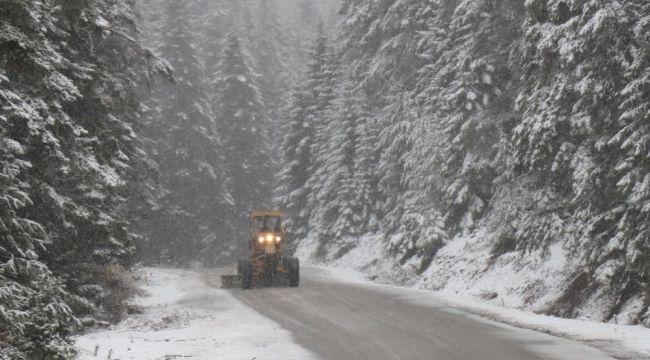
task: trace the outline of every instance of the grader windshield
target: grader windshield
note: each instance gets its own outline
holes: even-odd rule
[[[280,211],[256,211],[251,214],[251,228],[252,242],[257,244],[267,250],[266,253],[274,253],[278,250],[283,239],[282,214]]]
[[[265,232],[281,232],[281,225],[282,225],[280,216],[259,216],[253,218],[254,226],[254,230],[256,233]]]

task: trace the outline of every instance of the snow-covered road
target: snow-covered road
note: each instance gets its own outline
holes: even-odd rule
[[[186,358],[197,360],[335,359],[340,360],[364,359],[519,360],[572,360],[579,359],[602,360],[613,359],[596,349],[580,343],[529,330],[509,326],[470,314],[445,300],[421,291],[369,284],[358,278],[350,278],[359,275],[326,268],[303,267],[300,288],[275,288],[246,290],[219,290],[219,276],[228,270],[203,270],[199,272],[176,270],[146,269],[147,279],[145,286],[148,296],[137,300],[146,309],[144,314],[134,316],[110,329],[81,336],[77,341],[81,353],[80,360],[112,359],[129,360],[166,360]],[[631,356],[625,359],[645,359]]]

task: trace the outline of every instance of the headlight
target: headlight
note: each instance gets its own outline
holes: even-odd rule
[[[281,241],[281,237],[280,236],[276,236],[275,241],[276,239],[276,243],[280,243]]]
[[[273,240],[273,235],[269,234],[267,234],[266,237],[266,241],[268,242],[272,242]]]
[[[265,236],[259,236],[258,239],[259,243],[264,243],[265,238],[263,237]]]

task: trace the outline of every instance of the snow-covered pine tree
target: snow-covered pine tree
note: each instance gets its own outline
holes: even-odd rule
[[[420,121],[420,105],[410,99],[416,96],[417,77],[421,77],[420,71],[426,64],[427,58],[422,54],[425,40],[424,34],[429,34],[431,18],[441,18],[440,11],[436,6],[436,2],[404,1],[396,2],[346,1],[340,11],[346,17],[342,29],[343,59],[350,64],[351,74],[368,94],[381,131],[379,138],[381,152],[379,189],[385,202],[380,212],[388,217],[381,219],[388,232],[396,231],[401,221],[402,207],[406,200],[401,198],[410,189],[424,181],[423,177],[431,177],[439,171],[420,173],[422,163],[432,158],[424,156],[419,157],[414,154],[431,148],[436,137],[430,138],[425,135],[437,132],[414,128],[417,123],[431,124],[431,116],[425,121]],[[412,146],[415,141],[421,144],[417,149]],[[423,192],[422,197],[428,198]],[[431,57],[430,62],[436,61]]]
[[[603,225],[615,227],[613,237],[606,246],[601,258],[613,257],[622,250],[626,253],[616,262],[620,269],[612,281],[620,284],[617,288],[622,290],[609,316],[620,311],[626,302],[640,296],[645,296],[644,303],[649,304],[648,292],[650,281],[650,165],[648,159],[650,155],[650,46],[650,3],[643,1],[632,1],[625,4],[625,12],[633,21],[630,25],[631,36],[627,44],[627,56],[623,62],[626,73],[626,84],[620,93],[620,114],[617,124],[617,131],[606,144],[621,150],[613,166],[617,190],[620,194],[626,210],[613,218],[619,221],[613,226],[607,217],[601,217],[595,226]],[[650,327],[650,313],[647,306],[633,315],[633,321]]]
[[[45,256],[54,272],[64,276],[69,289],[83,298],[76,306],[86,307],[91,304],[115,320],[121,317],[126,299],[133,293],[132,285],[123,272],[133,263],[135,237],[129,228],[127,217],[127,199],[138,189],[134,168],[146,160],[136,135],[138,105],[136,93],[140,81],[149,76],[141,65],[150,54],[143,50],[135,39],[137,32],[133,4],[124,1],[87,3],[70,1],[55,10],[54,14],[66,35],[56,40],[70,45],[62,47],[62,53],[77,64],[66,72],[83,96],[61,108],[78,127],[77,132],[67,133],[75,139],[69,148],[69,163],[55,165],[45,156],[33,158],[34,168],[46,175],[35,199],[34,217],[49,230],[54,241]],[[39,216],[47,206],[54,212],[62,203],[66,204],[60,217]]]
[[[517,106],[522,115],[522,121],[515,127],[513,138],[517,173],[538,175],[540,187],[546,187],[559,195],[537,203],[541,207],[554,207],[560,210],[548,212],[550,215],[568,210],[574,206],[584,209],[591,208],[594,213],[582,215],[588,218],[610,206],[601,202],[603,193],[609,194],[607,202],[617,202],[614,189],[615,185],[606,173],[612,159],[606,146],[606,135],[614,130],[617,114],[617,94],[622,88],[623,71],[619,59],[627,35],[623,28],[625,17],[617,3],[587,4],[582,2],[572,5],[543,1],[535,1],[527,4],[528,11],[527,30],[523,45],[523,75]],[[542,228],[528,234],[525,240],[527,244],[544,245],[535,234],[548,238],[562,238],[561,234],[549,237],[547,229]]]
[[[197,33],[201,35],[198,43],[202,44],[196,49],[204,63],[206,73],[211,74],[217,71],[224,43],[229,30],[237,20],[233,14],[234,12],[233,7],[239,5],[238,2],[215,0],[199,0],[198,6],[202,7],[201,20],[197,22]]]
[[[219,121],[219,130],[223,139],[222,144],[225,155],[225,167],[229,176],[231,193],[234,204],[234,209],[232,222],[236,229],[230,238],[235,239],[242,239],[246,237],[247,217],[250,211],[268,206],[271,201],[271,188],[274,176],[273,169],[275,168],[272,157],[269,134],[269,120],[266,116],[262,95],[258,86],[256,77],[251,68],[251,57],[243,47],[236,33],[231,33],[228,37],[219,67],[212,85],[216,92],[214,101]],[[237,241],[238,246],[245,246],[245,242]]]
[[[442,215],[432,207],[428,199],[415,190],[414,179],[410,178],[411,170],[417,167],[411,155],[413,151],[413,128],[415,121],[420,115],[407,92],[403,92],[394,105],[385,107],[378,119],[381,130],[379,134],[379,144],[382,149],[377,171],[380,175],[378,185],[383,205],[382,230],[386,236],[388,250],[397,257],[406,270],[412,273],[420,273],[428,267],[436,253],[444,244],[446,237]]]
[[[358,112],[356,99],[353,94],[353,85],[348,81],[343,87],[343,93],[338,96],[339,100],[329,118],[325,119],[324,126],[321,131],[325,134],[321,137],[325,140],[318,155],[322,157],[321,164],[315,173],[315,177],[322,183],[314,199],[319,205],[314,207],[310,221],[311,225],[315,232],[314,236],[318,238],[320,248],[317,255],[326,255],[327,249],[333,249],[337,252],[334,257],[340,256],[353,247],[357,237],[363,234],[360,228],[366,219],[362,219],[355,202],[357,194],[353,186],[356,153],[358,140],[357,128]]]
[[[25,207],[33,205],[28,195],[29,187],[24,180],[24,171],[31,167],[30,163],[22,159],[26,151],[26,146],[6,136],[12,130],[9,122],[17,120],[13,111],[0,111],[0,359],[31,360],[65,360],[74,356],[74,348],[69,338],[79,324],[66,302],[71,296],[60,281],[39,258],[37,253],[44,250],[47,234],[41,225],[25,217]],[[0,106],[5,109],[28,111],[32,108],[29,100],[7,89],[9,80],[5,75],[4,63],[0,70]]]
[[[15,219],[7,236],[2,238],[3,275],[7,281],[17,281],[2,300],[25,311],[8,328],[22,331],[22,338],[11,336],[12,346],[22,341],[18,350],[28,359],[69,359],[71,350],[65,339],[75,322],[70,309],[79,315],[101,315],[116,319],[121,315],[125,299],[130,296],[132,288],[123,270],[132,264],[134,237],[125,218],[127,199],[138,186],[134,168],[146,159],[135,137],[138,105],[135,94],[138,82],[158,71],[166,72],[165,66],[150,53],[141,48],[134,36],[136,32],[132,3],[124,1],[66,2],[55,6],[49,2],[8,1],[3,3],[0,62],[1,94],[0,119],[3,144],[11,145],[2,156],[7,181],[15,184],[3,189],[3,197],[9,204],[4,215]],[[10,299],[13,290],[32,299]],[[37,259],[37,253],[59,279],[61,283]],[[16,316],[15,307],[3,315]]]
[[[318,27],[314,24],[318,24],[321,20],[318,9],[315,5],[314,0],[299,0],[298,23],[294,28],[299,29],[297,34],[294,34],[295,41],[294,48],[298,59],[302,60],[303,64],[301,68],[305,68],[305,64],[308,64],[309,54],[309,46],[313,40],[318,36]]]
[[[445,15],[451,10],[443,7],[437,9],[444,15],[438,18],[441,24],[432,24],[431,35],[436,44],[441,33],[447,33],[444,47],[439,50],[434,64],[423,72],[433,71],[433,87],[424,90],[426,101],[433,104],[434,129],[445,136],[441,143],[430,142],[438,147],[438,157],[442,162],[428,170],[432,172],[436,169],[442,177],[442,191],[447,228],[452,231],[470,231],[484,212],[491,195],[495,174],[493,166],[499,135],[499,123],[509,116],[512,100],[506,90],[511,79],[508,60],[516,39],[516,32],[502,29],[517,29],[523,21],[524,10],[517,1],[466,0],[461,2],[454,8],[447,25]]]
[[[327,38],[322,22],[318,29],[318,35],[312,46],[310,54],[310,61],[305,79],[306,83],[306,96],[305,121],[313,127],[313,138],[310,145],[312,158],[309,170],[309,178],[305,186],[308,195],[305,212],[309,217],[310,228],[316,223],[314,211],[320,208],[319,194],[324,185],[322,180],[327,176],[325,164],[330,155],[329,141],[334,134],[328,133],[329,125],[334,117],[334,102],[338,85],[338,65]]]
[[[256,19],[253,40],[250,50],[251,54],[256,60],[256,70],[259,87],[263,97],[266,116],[269,120],[269,138],[274,152],[280,145],[280,125],[279,121],[280,113],[284,106],[284,94],[289,88],[289,84],[292,80],[288,65],[289,58],[288,45],[285,35],[286,31],[280,22],[276,0],[258,0],[255,15]]]
[[[307,183],[311,178],[315,160],[314,147],[317,128],[315,121],[315,112],[318,107],[318,93],[315,88],[317,81],[318,75],[322,75],[322,58],[327,51],[325,34],[314,40],[309,68],[302,83],[295,87],[287,112],[287,118],[281,152],[282,161],[284,165],[277,183],[275,203],[285,210],[291,228],[292,240],[300,241],[306,237],[309,231],[309,219],[310,213],[307,206],[310,193]]]
[[[258,44],[255,38],[257,28],[255,23],[256,19],[254,9],[251,5],[253,3],[245,1],[243,2],[236,2],[232,5],[229,14],[230,22],[224,43],[228,35],[234,32],[238,37],[242,46],[247,49],[251,49]],[[249,59],[251,62],[250,66],[254,69],[258,67],[257,59],[252,57]],[[223,47],[221,53],[223,55]]]
[[[589,280],[569,285],[572,301],[560,301],[555,312],[562,315],[575,316],[584,302],[597,297],[603,310],[602,319],[610,320],[630,298],[640,294],[643,281],[629,263],[645,251],[636,247],[638,236],[645,237],[644,232],[630,226],[635,213],[627,202],[636,188],[631,181],[643,166],[637,167],[632,157],[634,147],[643,144],[642,138],[626,138],[624,127],[634,123],[635,115],[628,117],[624,108],[637,102],[626,87],[635,53],[633,19],[640,18],[628,10],[630,6],[615,2],[598,2],[580,1],[570,3],[538,0],[526,3],[528,14],[522,56],[523,74],[517,105],[523,119],[515,128],[513,138],[517,173],[537,179],[532,188],[539,194],[535,206],[518,237],[519,246],[525,249],[543,248],[556,241],[564,241],[569,249],[583,258],[588,265],[587,269],[581,269],[582,277]],[[611,272],[611,276],[596,276],[604,271]]]
[[[305,212],[307,203],[307,192],[305,186],[309,177],[308,170],[311,166],[312,159],[311,144],[313,140],[314,132],[313,125],[306,121],[307,93],[303,84],[292,91],[292,97],[286,117],[285,133],[281,150],[281,158],[283,167],[277,180],[274,203],[285,212],[286,219],[291,228],[289,243],[293,244],[304,239],[308,231],[308,218]]]
[[[409,190],[410,181],[406,176],[406,156],[412,148],[410,132],[413,121],[417,115],[413,113],[414,110],[410,108],[411,104],[407,93],[403,92],[392,104],[383,108],[378,116],[378,126],[380,130],[378,141],[381,151],[377,172],[379,173],[378,189],[383,203],[383,209],[382,228],[389,237],[396,232],[400,225],[404,202],[402,198]]]
[[[445,245],[448,236],[446,232],[442,214],[426,202],[422,202],[420,194],[414,191],[408,191],[400,196],[400,204],[387,215],[388,220],[393,216],[399,216],[399,223],[395,224],[393,229],[388,238],[388,248],[391,253],[398,257],[400,264],[408,275],[421,274],[429,267],[438,251]]]
[[[453,51],[453,47],[449,46],[451,39],[451,23],[457,1],[441,0],[443,1],[430,1],[418,5],[413,14],[411,21],[419,23],[422,29],[417,31],[413,40],[416,44],[415,50],[422,62],[417,71],[418,75],[414,88],[409,92],[413,101],[411,106],[417,106],[419,113],[413,120],[412,129],[410,133],[410,140],[413,145],[410,150],[405,156],[405,170],[408,174],[410,187],[412,192],[411,197],[418,196],[417,200],[424,211],[429,211],[437,213],[445,211],[444,180],[441,172],[442,164],[449,160],[443,153],[446,139],[441,121],[442,115],[439,108],[450,106],[441,101],[441,94],[445,93],[447,87],[440,78],[440,67],[456,65],[446,63],[451,57],[443,58],[443,54]],[[407,201],[412,202],[416,200],[412,198]]]
[[[287,122],[282,147],[282,160],[284,165],[277,186],[275,202],[285,210],[292,228],[291,232],[294,239],[300,241],[308,235],[311,212],[310,207],[315,202],[315,192],[310,186],[317,182],[314,173],[319,168],[316,161],[322,144],[316,136],[325,136],[321,131],[324,119],[329,113],[334,92],[334,82],[332,69],[329,65],[329,49],[323,27],[319,25],[319,36],[314,40],[310,50],[310,58],[308,68],[301,84],[294,89],[293,96],[287,112]]]
[[[351,186],[355,193],[354,213],[361,218],[357,223],[357,234],[363,234],[369,233],[379,230],[379,221],[382,217],[380,204],[381,198],[378,189],[379,176],[378,167],[381,151],[378,144],[379,130],[370,104],[370,100],[365,92],[355,88],[350,96],[354,98],[355,104],[354,112],[356,117],[355,126],[355,136],[356,140],[353,159],[354,163]]]
[[[232,212],[232,201],[226,187],[227,176],[223,167],[224,157],[215,119],[209,100],[204,67],[195,49],[197,38],[192,30],[197,28],[197,14],[202,13],[192,7],[197,4],[172,1],[167,1],[161,8],[162,26],[163,30],[158,51],[171,63],[175,70],[176,86],[157,86],[153,92],[153,110],[145,129],[147,136],[156,140],[154,151],[160,170],[160,189],[157,209],[141,227],[150,241],[142,246],[142,254],[151,263],[185,265],[190,261],[203,260],[209,264],[219,260],[219,256],[230,256],[226,251],[230,248],[229,237],[221,235],[233,232],[228,222]]]
[[[56,7],[44,2],[12,2],[7,8],[3,45],[3,63],[6,67],[10,85],[29,106],[30,111],[9,106],[3,108],[12,120],[8,136],[27,148],[23,156],[32,166],[24,170],[33,204],[24,208],[25,216],[41,224],[46,230],[51,241],[46,250],[38,249],[41,257],[55,274],[62,277],[68,290],[74,294],[68,300],[76,314],[97,314],[97,309],[112,317],[119,317],[130,288],[125,278],[117,278],[132,261],[134,235],[129,231],[124,212],[134,165],[142,159],[134,132],[137,105],[134,94],[135,81],[150,74],[139,67],[151,54],[145,52],[131,36],[136,33],[131,4],[121,1],[108,3],[101,1],[90,4],[71,1]]]
[[[285,60],[285,64],[290,71],[289,75],[290,81],[289,87],[299,81],[307,68],[309,56],[309,45],[316,36],[319,13],[317,8],[313,4],[313,0],[305,0],[303,4],[294,3],[291,7],[294,11],[279,12],[280,20],[283,25],[282,30],[283,45],[285,46],[284,52],[288,55]],[[290,101],[285,98],[285,102]],[[286,1],[285,8],[281,10],[286,10]]]
[[[522,87],[516,104],[523,117],[522,122],[516,127],[514,140],[516,145],[519,172],[529,171],[546,172],[553,175],[549,179],[564,190],[571,190],[571,160],[578,151],[582,140],[594,134],[598,124],[613,124],[611,107],[612,100],[616,95],[615,89],[621,85],[611,81],[622,71],[617,59],[620,52],[623,32],[620,32],[623,19],[620,6],[616,3],[586,5],[583,1],[572,5],[547,1],[534,1],[527,4],[528,15],[521,62],[523,69]],[[597,117],[594,112],[601,112]]]
[[[371,98],[378,98],[388,104],[393,103],[391,95],[400,96],[401,92],[410,90],[415,84],[418,70],[423,63],[416,50],[418,45],[416,35],[421,31],[425,31],[424,22],[416,16],[422,6],[427,3],[417,0],[391,1],[356,0],[345,0],[340,11],[344,18],[341,24],[339,40],[342,62],[347,63],[351,75],[369,94]]]

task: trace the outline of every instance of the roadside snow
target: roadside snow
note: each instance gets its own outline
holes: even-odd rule
[[[644,327],[612,324],[583,320],[565,319],[502,307],[461,296],[448,294],[434,293],[422,290],[412,290],[417,292],[407,296],[408,300],[420,304],[439,304],[441,300],[447,305],[482,317],[510,325],[553,335],[564,338],[578,341],[593,346],[618,359],[650,359],[650,329]]]
[[[202,281],[202,273],[178,270],[143,269],[147,296],[136,300],[136,304],[145,308],[145,314],[136,315],[109,329],[86,334],[75,339],[80,353],[78,360],[114,359],[127,360],[162,360],[188,358],[195,360],[228,360],[255,359],[300,360],[314,358],[309,352],[293,343],[291,334],[275,323],[242,304],[228,292],[211,286]]]
[[[332,267],[313,265],[309,266],[319,270],[318,272],[310,273],[310,279],[320,281],[324,281],[329,282],[333,281],[345,283],[360,284],[373,284],[368,278],[366,274],[348,268]]]
[[[578,320],[560,318],[537,314],[533,311],[542,310],[544,305],[560,293],[561,279],[567,275],[567,267],[571,267],[561,246],[556,244],[550,248],[548,256],[529,264],[518,263],[514,254],[511,259],[506,255],[488,268],[489,252],[479,241],[480,233],[471,237],[455,239],[443,248],[430,268],[419,277],[391,261],[391,257],[377,250],[378,238],[369,236],[359,239],[358,246],[339,259],[315,263],[309,259],[310,249],[304,247],[297,252],[304,264],[311,264],[323,271],[323,281],[334,280],[359,284],[369,284],[371,280],[387,285],[374,284],[387,292],[400,294],[405,300],[433,306],[443,304],[461,311],[506,324],[581,342],[597,348],[618,359],[650,359],[650,328],[591,321],[588,315],[597,313],[597,308],[584,310],[583,318]]]

